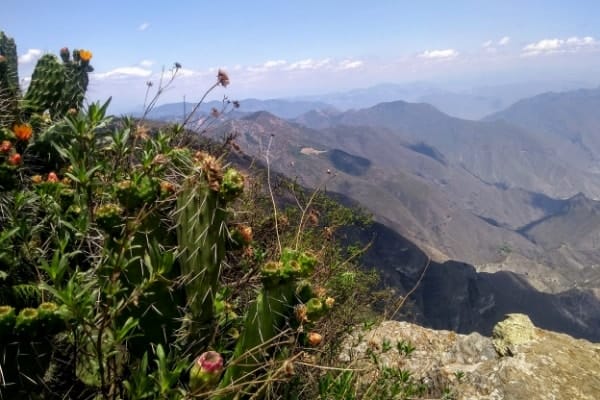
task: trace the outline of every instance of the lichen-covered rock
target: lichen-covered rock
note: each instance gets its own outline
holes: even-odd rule
[[[545,399],[592,400],[600,399],[600,345],[573,338],[567,335],[546,331],[535,327],[526,316],[511,314],[506,321],[499,323],[494,331],[494,339],[485,337],[477,333],[463,335],[448,331],[437,331],[404,322],[386,321],[369,331],[358,329],[345,339],[339,359],[348,365],[357,366],[373,365],[373,359],[377,359],[381,366],[398,368],[411,371],[413,378],[428,385],[427,398],[441,398],[450,389],[454,399],[461,400]],[[397,343],[410,343],[415,349],[407,355],[398,350]],[[507,356],[499,355],[498,348],[510,350],[502,352]]]
[[[529,318],[529,317],[523,314],[508,314],[506,319],[496,324],[493,330],[493,345],[499,355],[503,356],[516,354],[517,346],[529,342],[535,338],[535,327]]]

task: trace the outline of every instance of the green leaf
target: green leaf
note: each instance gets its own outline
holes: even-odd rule
[[[122,342],[127,336],[130,332],[138,326],[139,322],[139,320],[135,318],[131,317],[129,317],[125,322],[121,328],[116,331],[116,341],[118,342]]]

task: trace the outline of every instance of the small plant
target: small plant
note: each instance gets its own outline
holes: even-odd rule
[[[455,377],[459,383],[463,380],[465,376],[465,372],[460,370],[454,373]]]
[[[391,341],[387,338],[384,338],[382,341],[381,349],[382,353],[385,353],[392,349]]]
[[[396,348],[399,354],[406,357],[409,357],[416,348],[409,342],[404,340],[399,340],[396,344]]]

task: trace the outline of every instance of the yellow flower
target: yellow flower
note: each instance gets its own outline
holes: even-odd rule
[[[79,51],[79,56],[82,62],[88,62],[91,60],[92,56],[92,52],[88,50],[83,50],[83,49]]]
[[[15,124],[13,127],[13,131],[17,139],[23,141],[27,141],[31,138],[32,134],[32,129],[30,125],[28,124]]]

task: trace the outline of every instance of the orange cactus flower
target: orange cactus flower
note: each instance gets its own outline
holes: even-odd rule
[[[6,154],[9,153],[12,147],[11,141],[5,140],[1,142],[0,147],[0,153]]]
[[[79,56],[82,62],[88,62],[91,60],[92,56],[92,52],[88,50],[83,50],[83,49],[79,51]]]
[[[32,183],[37,184],[41,183],[43,180],[42,176],[40,175],[35,175],[31,177],[31,179]]]
[[[55,172],[51,172],[48,174],[47,181],[48,182],[55,183],[59,182],[59,180]]]
[[[22,160],[22,156],[18,153],[15,153],[9,157],[8,162],[11,165],[16,166],[21,164]]]
[[[13,131],[17,139],[23,141],[27,141],[31,138],[32,134],[32,129],[30,125],[28,124],[17,124],[13,126]]]

